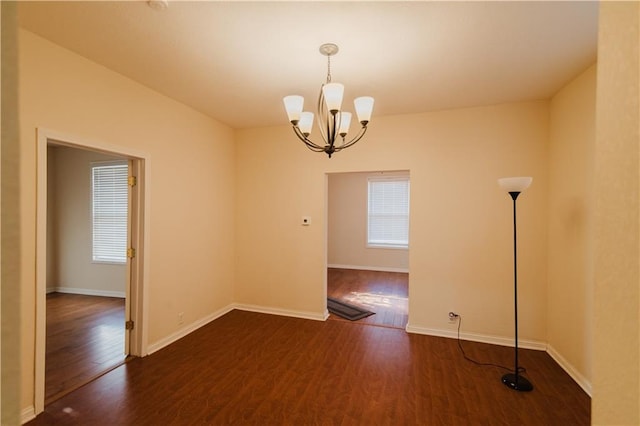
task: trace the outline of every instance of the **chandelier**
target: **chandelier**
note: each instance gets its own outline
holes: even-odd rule
[[[330,159],[332,154],[353,145],[361,139],[365,133],[372,114],[374,99],[368,96],[359,97],[354,100],[355,110],[361,127],[356,135],[350,141],[346,138],[351,122],[352,114],[341,110],[344,90],[344,86],[339,83],[332,83],[331,78],[331,57],[339,51],[337,44],[328,43],[320,46],[319,50],[321,54],[327,56],[327,76],[326,83],[321,86],[317,107],[317,121],[323,144],[316,143],[309,139],[314,121],[314,114],[303,110],[304,97],[297,95],[283,97],[284,105],[295,134],[309,149],[315,152],[325,152]]]

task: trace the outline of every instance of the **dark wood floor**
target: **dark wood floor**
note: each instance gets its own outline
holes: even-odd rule
[[[376,314],[359,320],[358,323],[391,327],[405,329],[408,318],[408,273],[370,271],[332,268],[328,268],[327,277],[327,297],[338,299],[364,308]],[[335,315],[331,315],[329,319],[347,321]]]
[[[148,357],[134,359],[53,403],[29,425],[218,425],[222,424],[289,425],[552,425],[588,425],[590,421],[590,399],[581,389],[544,351],[521,350],[520,360],[535,388],[532,392],[520,393],[507,388],[500,380],[503,372],[500,368],[476,366],[462,358],[455,339],[409,334],[400,329],[337,321],[315,321],[234,310]],[[511,365],[513,352],[511,348],[465,341],[466,353],[482,361]]]
[[[47,298],[46,354],[45,367],[45,404],[48,404],[63,395],[87,383],[96,377],[124,361],[124,319],[125,301],[121,298],[102,297],[57,293],[49,293]]]

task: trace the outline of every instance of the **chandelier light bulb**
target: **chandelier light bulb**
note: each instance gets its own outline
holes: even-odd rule
[[[335,114],[340,111],[343,98],[344,90],[344,85],[337,83],[326,83],[322,88],[323,93],[328,110],[333,114]]]
[[[350,125],[352,116],[352,114],[348,112],[339,112],[337,115],[337,121],[339,125],[339,129],[338,133],[341,137],[345,137],[349,130]]]
[[[313,123],[314,118],[314,114],[310,112],[302,112],[300,115],[300,119],[298,125],[299,130],[305,137],[311,134]]]
[[[286,111],[288,115],[289,121],[295,125],[300,119],[300,115],[303,109],[304,97],[297,95],[292,95],[286,96],[283,99]]]
[[[354,100],[354,104],[357,116],[358,116],[358,121],[364,125],[365,125],[370,121],[372,113],[374,103],[374,99],[371,97],[366,96],[362,97],[359,97]]]

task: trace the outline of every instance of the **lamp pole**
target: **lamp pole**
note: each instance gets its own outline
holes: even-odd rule
[[[515,341],[514,372],[506,374],[502,378],[502,382],[507,386],[514,390],[521,391],[529,391],[533,390],[533,385],[526,378],[521,376],[519,372],[518,351],[518,307],[517,284],[517,242],[516,201],[521,192],[530,185],[532,178],[504,178],[499,180],[499,184],[507,190],[513,201],[513,251],[514,255],[513,259],[514,271],[514,295]]]

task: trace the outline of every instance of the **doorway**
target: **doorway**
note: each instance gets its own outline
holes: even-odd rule
[[[36,263],[36,345],[34,410],[36,415],[44,410],[44,405],[122,364],[127,356],[143,356],[146,352],[146,328],[144,319],[145,279],[145,221],[146,177],[148,155],[130,150],[81,139],[38,128]],[[92,187],[98,169],[109,169],[103,165],[117,163],[125,175],[125,188],[121,183],[117,190],[123,195],[113,203],[124,202],[124,228],[120,228],[122,250],[118,249],[118,259],[96,257],[96,218],[91,215],[94,209]]]
[[[409,255],[408,234],[409,212],[409,171],[368,172],[328,173],[327,244],[327,297],[373,313],[354,322],[358,323],[404,329],[408,323],[409,277]],[[405,231],[378,236],[368,228],[378,224],[372,204],[379,195],[372,194],[372,188],[376,188],[376,182],[383,182],[383,198],[389,194],[393,204],[406,202],[405,206],[385,213],[396,218],[383,218],[384,226],[403,226]],[[339,315],[330,314],[329,319],[345,321]],[[402,182],[395,190],[392,182]]]
[[[47,260],[45,391],[45,405],[72,391],[123,363],[129,351],[125,346],[126,256],[128,217],[128,158],[115,155],[109,155],[91,150],[59,145],[49,142],[47,148]]]

